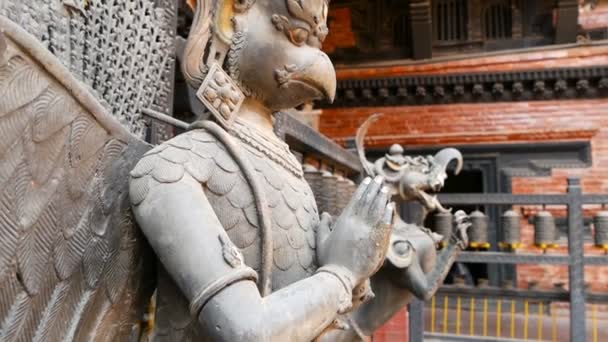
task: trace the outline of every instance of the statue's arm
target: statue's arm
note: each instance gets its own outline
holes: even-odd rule
[[[144,201],[133,208],[137,220],[160,260],[190,302],[192,314],[197,316],[203,330],[210,339],[221,341],[310,341],[335,319],[339,311],[344,309],[345,301],[350,303],[352,287],[334,272],[318,272],[314,275],[275,292],[265,298],[261,296],[252,277],[253,270],[244,265],[236,267],[230,265],[225,259],[223,247],[219,237],[227,239],[226,234],[215,214],[199,183],[187,176],[178,182],[158,185],[152,188]]]
[[[400,311],[415,297],[424,300],[428,300],[434,295],[446,276],[463,246],[463,241],[459,234],[451,236],[448,244],[435,259],[434,253],[429,253],[429,248],[435,248],[433,239],[421,230],[414,236],[404,236],[413,246],[412,260],[406,268],[398,268],[391,265],[386,265],[370,279],[372,289],[375,295],[373,299],[364,303],[355,311],[351,314],[348,320],[350,324],[347,330],[335,330],[324,336],[323,341],[359,341],[361,335],[369,336]],[[463,216],[457,223],[458,232],[466,231],[469,224]],[[394,230],[393,234],[403,234],[402,230]]]
[[[437,257],[436,262],[430,272],[425,273],[416,254],[412,264],[407,268],[397,277],[396,281],[400,286],[409,290],[418,298],[422,300],[428,300],[434,295],[438,288],[443,282],[461,249],[456,241],[450,241]]]

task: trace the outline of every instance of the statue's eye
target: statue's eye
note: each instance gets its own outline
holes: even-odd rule
[[[307,29],[297,27],[292,29],[289,32],[290,40],[296,45],[300,46],[304,44],[308,39],[309,33]]]

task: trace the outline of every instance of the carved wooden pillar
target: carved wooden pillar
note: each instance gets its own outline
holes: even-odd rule
[[[520,3],[518,2],[512,4],[512,39],[521,39],[523,34],[523,22],[521,12]]]
[[[474,42],[481,42],[484,38],[482,27],[482,19],[484,4],[482,0],[469,0],[468,3],[469,32],[469,39]]]
[[[423,59],[432,57],[432,24],[431,5],[430,1],[420,0],[410,0],[410,12],[412,39],[412,55],[414,59]]]
[[[558,44],[571,43],[576,42],[576,39],[578,31],[578,15],[579,9],[578,4],[578,0],[557,0],[556,15],[556,27],[555,42]]]

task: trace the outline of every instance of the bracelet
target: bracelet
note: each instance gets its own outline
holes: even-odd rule
[[[189,308],[190,314],[196,318],[206,303],[220,291],[230,285],[239,281],[248,280],[257,281],[257,273],[252,269],[248,267],[241,267],[233,272],[225,275],[211,282],[198,292],[191,301]]]
[[[340,303],[338,313],[343,314],[349,311],[352,307],[352,293],[354,286],[350,278],[344,275],[345,271],[341,267],[329,265],[330,266],[324,266],[318,269],[317,269],[316,273],[325,273],[330,274],[337,278],[343,286],[344,290],[344,295],[340,299]]]

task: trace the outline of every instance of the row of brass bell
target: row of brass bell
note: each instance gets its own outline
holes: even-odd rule
[[[538,213],[534,218],[534,245],[543,249],[552,247],[556,247],[557,231],[554,218],[549,211],[543,210]],[[517,211],[513,210],[507,210],[501,215],[502,235],[500,245],[502,248],[517,249],[522,246],[521,239],[521,217]]]
[[[521,247],[521,217],[515,210],[507,210],[501,216],[502,234],[499,245],[504,248],[516,249]],[[554,218],[549,211],[541,211],[536,216],[534,221],[535,245],[543,248],[554,247],[557,235]],[[476,210],[469,214],[471,221],[471,226],[468,231],[469,243],[469,247],[474,248],[489,248],[490,246],[488,235],[488,217],[482,211]],[[448,212],[439,212],[434,217],[433,231],[443,236],[442,245],[446,243],[453,230],[452,214]],[[603,238],[608,248],[608,211],[605,216],[602,222],[605,227]]]
[[[304,173],[304,177],[310,186],[312,190],[320,213],[326,212],[334,216],[339,215],[346,206],[352,195],[356,189],[355,183],[349,179],[338,176],[326,170],[322,171],[309,164],[305,164],[303,168]]]
[[[557,247],[557,230],[554,217],[549,211],[543,210],[535,215],[534,220],[534,245],[543,249]],[[516,249],[521,247],[521,217],[517,211],[513,210],[507,210],[501,216],[502,234],[499,245],[504,248]],[[477,210],[468,215],[470,216],[472,225],[468,232],[469,238],[469,247],[476,248],[489,246],[488,239],[488,216]],[[601,211],[593,218],[594,228],[594,243],[597,247],[608,250],[608,211]],[[448,212],[446,213],[439,213],[435,215],[433,231],[444,236],[444,244],[452,231],[452,215]]]
[[[486,249],[490,247],[488,236],[488,217],[480,211],[476,210],[469,215],[471,222],[471,226],[468,230],[469,247],[473,248]],[[449,212],[439,212],[434,215],[432,231],[443,236],[443,238],[439,245],[445,246],[447,243],[453,231],[453,215]]]

